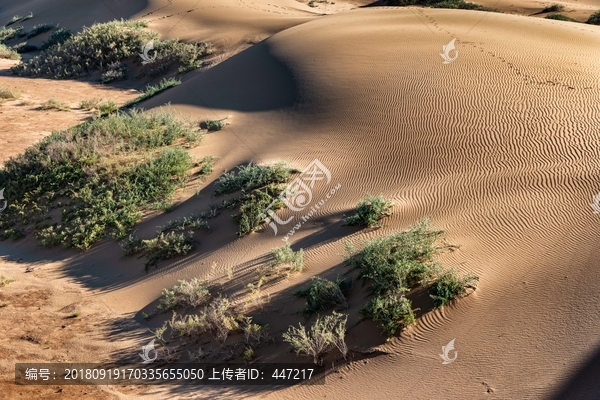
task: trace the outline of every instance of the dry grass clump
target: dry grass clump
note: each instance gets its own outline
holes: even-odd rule
[[[49,99],[41,104],[38,108],[40,110],[48,110],[67,111],[71,111],[71,107],[65,102],[60,100],[53,99]]]
[[[287,332],[283,334],[283,340],[291,345],[296,354],[304,354],[313,357],[314,364],[321,365],[323,362],[322,356],[337,346],[344,358],[347,356],[348,348],[345,342],[347,315],[334,312],[331,315],[319,316],[308,331],[305,325],[299,324],[298,328],[291,326]]]
[[[0,85],[0,102],[8,100],[12,100],[17,99],[21,96],[21,93],[16,89],[12,89],[2,85]]]

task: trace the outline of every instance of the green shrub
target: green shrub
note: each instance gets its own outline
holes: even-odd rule
[[[208,282],[197,278],[193,278],[189,281],[183,280],[179,280],[177,285],[174,286],[171,290],[167,289],[164,289],[161,298],[157,307],[160,312],[165,312],[181,306],[192,307],[196,307],[207,304],[211,296],[208,287]]]
[[[380,326],[389,339],[394,336],[398,329],[410,325],[416,324],[416,319],[414,313],[417,309],[412,309],[411,301],[405,297],[400,291],[392,291],[387,293],[377,295],[369,301],[365,308],[361,309],[361,313],[366,317],[378,322]]]
[[[40,110],[48,110],[67,111],[71,111],[71,110],[70,106],[66,103],[62,101],[54,99],[49,99],[41,104],[38,108]]]
[[[544,8],[541,12],[541,13],[558,12],[562,11],[564,10],[564,6],[559,4],[551,4],[553,5]]]
[[[556,13],[552,13],[554,14],[549,14],[544,17],[547,19],[558,20],[562,21],[575,22],[581,22],[579,21],[569,17],[562,14]]]
[[[273,261],[268,264],[265,268],[259,270],[259,275],[262,277],[270,277],[275,276],[275,277],[283,275],[288,276],[294,272],[301,272],[304,268],[304,254],[303,249],[300,249],[295,253],[288,241],[284,246],[279,248],[275,248],[271,250]]]
[[[199,42],[195,43],[183,43],[175,39],[163,40],[165,41],[154,40],[154,48],[156,57],[153,62],[143,65],[141,69],[140,76],[145,76],[154,77],[164,73],[174,66],[178,66],[177,72],[182,74],[192,70],[197,69],[203,66],[203,58],[212,53],[211,44]]]
[[[295,170],[291,169],[286,163],[281,162],[271,165],[257,165],[251,162],[247,165],[238,167],[238,173],[230,172],[224,174],[217,180],[218,188],[215,192],[216,195],[232,193],[240,190],[249,191],[254,189],[261,188],[274,183],[284,183],[288,181]]]
[[[347,307],[346,295],[351,285],[350,279],[337,279],[335,282],[315,275],[309,287],[305,289],[297,291],[296,295],[300,297],[307,297],[307,303],[302,313],[310,314],[323,311],[339,305],[345,308]]]
[[[204,124],[206,128],[209,132],[218,131],[222,129],[226,126],[224,119],[220,119],[222,120],[205,120]]]
[[[265,211],[270,205],[270,210],[275,211],[283,207],[284,203],[277,197],[284,188],[282,185],[272,184],[260,189],[256,189],[249,193],[244,193],[240,198],[240,205],[239,212],[232,216],[239,226],[238,235],[242,236],[251,232],[258,230],[265,219]]]
[[[26,36],[29,39],[39,35],[46,32],[53,30],[56,26],[52,24],[37,24],[39,25],[35,25],[32,29]]]
[[[19,26],[14,28],[10,28],[0,27],[0,44],[4,43],[7,41],[17,38],[23,37],[27,34],[24,33],[24,28],[23,26]]]
[[[13,239],[11,240],[16,241],[20,239],[25,237],[26,235],[25,231],[21,229],[14,229],[10,228],[12,229],[6,229],[0,236],[0,240]]]
[[[427,221],[425,220],[406,231],[396,233],[370,241],[362,250],[355,254],[351,245],[347,244],[347,254],[346,262],[351,266],[359,269],[362,278],[372,280],[371,290],[376,294],[381,294],[414,287],[418,285],[428,285],[441,270],[441,268],[434,260],[434,256],[437,252],[436,242],[443,232],[429,230]]]
[[[42,44],[41,48],[44,50],[56,45],[61,45],[73,36],[70,30],[61,28],[59,28],[52,32],[46,41]]]
[[[125,256],[136,254],[144,250],[145,248],[143,239],[139,238],[132,233],[127,236],[120,244],[120,246],[123,251]]]
[[[380,221],[383,217],[391,215],[392,203],[386,200],[380,195],[376,197],[367,194],[367,197],[359,203],[355,214],[344,219],[347,225],[358,225],[372,227],[377,227],[381,226]]]
[[[12,47],[13,50],[20,54],[34,51],[38,50],[37,46],[27,44],[27,42],[23,42],[13,46]]]
[[[98,104],[96,108],[97,108],[97,116],[104,117],[104,116],[115,115],[119,110],[119,108],[117,104],[111,100],[104,102]]]
[[[600,25],[600,10],[590,15],[590,16],[586,22],[587,23],[589,24]]]
[[[187,234],[182,233],[178,234],[174,232],[171,232],[166,234],[161,233],[155,238],[143,241],[147,261],[146,265],[156,265],[161,260],[165,260],[178,256],[188,254],[194,247],[193,237],[191,232]]]
[[[0,101],[5,100],[19,99],[20,95],[21,95],[19,91],[15,89],[11,89],[2,85],[0,85]]]
[[[13,16],[11,20],[5,25],[8,26],[17,22],[22,19],[21,18],[19,15],[14,15],[16,16]]]
[[[248,344],[251,337],[260,345],[261,340],[268,337],[268,333],[269,325],[265,325],[263,326],[252,322],[252,317],[245,317],[242,321],[243,325],[242,330],[243,328],[246,343]]]
[[[334,311],[332,315],[322,316],[318,316],[308,332],[305,325],[299,324],[299,329],[291,326],[287,332],[283,334],[283,340],[291,345],[296,354],[304,354],[312,356],[315,364],[320,365],[323,363],[322,356],[336,346],[345,357],[347,352],[347,347],[345,343],[345,336],[347,319],[347,315],[336,313]]]
[[[246,347],[243,354],[243,358],[245,362],[250,362],[256,358],[256,356],[254,350],[250,347]]]
[[[429,293],[434,302],[437,307],[443,306],[453,299],[465,296],[467,293],[468,289],[476,289],[479,278],[475,275],[472,274],[462,277],[454,270],[450,269],[440,274],[431,285]]]
[[[174,230],[188,230],[192,229],[210,231],[210,228],[205,218],[206,218],[205,213],[199,214],[193,214],[189,216],[185,217],[178,218],[170,221],[166,224],[157,228],[159,233]]]
[[[174,78],[163,78],[158,85],[154,86],[148,85],[142,94],[135,99],[128,102],[124,107],[130,107],[148,99],[161,92],[167,89],[181,84],[181,80]]]
[[[157,200],[167,200],[189,177],[189,171],[194,165],[188,153],[180,148],[162,148],[184,140],[196,127],[177,120],[170,114],[159,112],[145,114],[133,112],[129,114],[118,113],[105,118],[89,121],[61,132],[54,132],[39,143],[28,148],[25,153],[6,162],[4,168],[0,170],[0,187],[6,187],[6,196],[11,198],[11,204],[0,216],[0,230],[21,226],[31,225],[40,243],[46,246],[61,245],[85,250],[108,234],[117,239],[123,239],[129,230],[141,217],[141,211]],[[49,224],[45,222],[52,209],[61,207],[60,221]]]
[[[1,43],[0,44],[0,58],[3,59],[7,59],[18,60],[21,58],[19,54],[13,49],[12,49]]]

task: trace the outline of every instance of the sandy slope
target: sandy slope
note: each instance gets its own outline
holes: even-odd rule
[[[291,388],[260,397],[299,399],[320,398],[417,398],[550,398],[572,383],[578,390],[589,389],[599,361],[600,341],[598,238],[600,222],[588,203],[600,189],[600,105],[599,27],[478,12],[409,8],[355,10],[297,25],[306,15],[303,6],[284,2],[292,26],[145,103],[150,108],[170,102],[176,110],[197,118],[230,116],[231,126],[209,137],[196,154],[220,156],[214,175],[252,159],[258,162],[286,159],[301,168],[317,157],[332,173],[332,183],[315,185],[314,199],[323,199],[335,183],[342,187],[314,218],[290,239],[295,246],[306,248],[307,272],[275,287],[273,308],[278,306],[277,290],[284,292],[319,272],[344,271],[340,265],[344,239],[359,241],[400,229],[427,215],[463,248],[442,258],[445,265],[477,273],[481,278],[477,293],[445,309],[427,314],[400,338],[380,348],[390,353],[353,366],[328,379],[328,385]],[[282,242],[270,230],[236,240],[230,221],[222,218],[194,255],[144,276],[141,260],[122,260],[115,245],[103,244],[89,254],[68,259],[64,272],[103,294],[98,297],[117,313],[136,313],[156,299],[162,289],[187,276],[223,276],[230,266],[240,275]],[[382,230],[360,232],[340,225],[341,215],[352,209],[365,192],[384,194],[396,203],[395,212]],[[210,204],[210,189],[186,200],[174,214],[152,218],[142,226],[142,231]],[[442,346],[455,337],[458,361],[443,366],[438,355]],[[452,64],[442,65],[442,46],[455,37],[458,57]],[[32,256],[27,241],[15,247],[4,241],[0,251]],[[242,35],[223,36],[223,43],[238,43],[252,31],[249,16]],[[288,210],[281,216],[301,216]],[[278,316],[267,322],[277,327]],[[232,17],[226,11],[219,14],[224,19]]]
[[[450,308],[425,315],[418,326],[385,348],[394,355],[376,360],[330,380],[329,385],[294,389],[272,395],[276,398],[343,398],[377,392],[381,398],[479,398],[492,393],[501,398],[543,398],[557,392],[599,348],[600,315],[597,306],[600,272],[596,255],[599,222],[588,203],[599,188],[600,153],[598,145],[600,91],[597,59],[600,28],[496,14],[460,11],[411,9],[357,10],[291,28],[152,101],[149,106],[169,101],[178,109],[194,115],[232,115],[232,126],[220,135],[226,156],[219,165],[227,169],[243,158],[264,161],[282,157],[303,165],[318,157],[344,187],[322,213],[319,225],[306,227],[291,241],[312,245],[308,251],[310,273],[339,264],[344,232],[339,226],[339,215],[349,210],[364,192],[382,193],[397,202],[396,214],[384,230],[365,235],[379,235],[429,215],[437,226],[447,229],[452,241],[464,245],[459,253],[446,260],[446,264],[481,275],[480,289],[472,296]],[[265,233],[236,241],[212,257],[228,266],[255,259],[277,243]],[[459,360],[448,366],[441,366],[440,348],[455,337]],[[458,60],[444,66],[438,52],[451,38],[457,38]],[[196,262],[177,275],[196,274],[204,269]],[[245,86],[234,72],[245,70]],[[295,101],[288,93],[293,84]],[[315,197],[321,198],[328,188],[324,188]]]

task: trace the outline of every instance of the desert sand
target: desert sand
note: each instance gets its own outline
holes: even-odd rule
[[[307,270],[270,288],[271,302],[256,318],[270,325],[275,334],[296,323],[301,303],[290,294],[317,273],[333,277],[347,271],[341,257],[346,239],[357,243],[405,228],[426,216],[461,248],[440,258],[443,265],[480,275],[478,290],[452,305],[420,315],[418,323],[387,343],[373,324],[364,323],[349,333],[349,346],[357,352],[377,351],[379,355],[343,366],[320,386],[298,386],[282,389],[189,392],[178,387],[88,388],[91,398],[178,398],[367,399],[594,398],[600,394],[597,377],[600,372],[600,268],[597,242],[600,220],[589,205],[600,188],[600,27],[527,17],[547,5],[535,2],[478,1],[508,13],[419,8],[367,7],[349,3],[313,8],[297,1],[149,1],[93,3],[85,12],[72,1],[59,1],[66,11],[58,12],[56,2],[38,0],[2,8],[1,20],[33,10],[37,17],[76,29],[94,22],[122,18],[144,18],[165,37],[212,41],[219,50],[210,67],[186,75],[181,84],[141,104],[148,110],[170,103],[174,111],[198,119],[228,118],[228,128],[210,135],[193,155],[218,157],[215,168],[199,197],[190,189],[179,194],[173,213],[149,215],[138,227],[143,236],[173,218],[206,208],[211,202],[211,183],[223,172],[251,160],[262,163],[285,159],[301,170],[317,158],[331,171],[332,183],[342,187],[289,241],[306,252]],[[81,361],[135,351],[152,337],[148,329],[161,325],[158,318],[145,322],[140,313],[155,306],[162,289],[184,278],[207,277],[232,290],[245,284],[249,270],[283,242],[268,229],[239,239],[224,216],[193,253],[145,273],[142,260],[122,258],[117,243],[105,240],[86,253],[38,248],[31,240],[0,242],[3,275],[17,279],[0,291],[11,303],[0,314],[10,325],[3,347],[2,378],[11,379],[10,366],[17,360],[55,360],[61,357]],[[52,113],[53,119],[24,110],[38,124],[18,122],[18,101],[0,106],[2,124],[1,145],[12,156],[46,134],[84,119],[77,113]],[[342,225],[342,219],[366,193],[382,194],[394,202],[394,212],[383,228],[359,230]],[[73,93],[91,89],[124,102],[133,95],[127,89],[94,87],[93,83],[34,80],[46,90],[64,90],[69,102],[78,103]],[[562,2],[576,15],[598,9],[593,0]],[[440,349],[456,338],[457,361],[442,366]],[[52,398],[53,393],[28,392],[4,383],[14,398]],[[442,47],[455,37],[458,59],[443,65]],[[49,331],[35,330],[36,307],[44,307]],[[0,83],[28,88],[22,80],[2,73]],[[315,186],[314,199],[325,198],[332,185]],[[365,298],[350,299],[350,312],[356,314]],[[64,319],[72,309],[82,310],[83,319]],[[64,325],[77,325],[72,336],[61,334]],[[21,293],[36,293],[33,300],[21,300]],[[60,352],[71,345],[78,354]],[[283,209],[281,217],[299,215]],[[231,268],[235,273],[232,281],[225,276]],[[81,396],[70,387],[64,394]]]

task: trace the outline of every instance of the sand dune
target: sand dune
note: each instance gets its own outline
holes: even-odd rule
[[[600,27],[476,11],[410,8],[357,9],[317,19],[305,5],[291,1],[274,3],[241,1],[230,14],[229,2],[198,2],[203,11],[193,11],[171,30],[166,18],[153,21],[151,26],[170,36],[207,39],[243,51],[142,104],[148,109],[170,102],[175,110],[198,119],[229,116],[230,127],[209,136],[196,155],[220,156],[215,168],[220,173],[246,161],[267,162],[284,158],[301,169],[317,157],[332,173],[332,183],[342,187],[313,220],[292,236],[291,243],[306,249],[308,271],[276,286],[274,295],[323,272],[344,271],[340,264],[344,240],[360,241],[402,229],[427,215],[435,226],[447,230],[449,241],[463,245],[460,250],[442,257],[443,264],[480,275],[480,286],[474,294],[446,308],[425,314],[416,326],[380,348],[390,354],[347,366],[328,378],[326,386],[299,386],[259,396],[273,399],[352,398],[453,399],[476,398],[566,398],[577,391],[586,399],[600,390],[593,378],[598,367],[600,268],[596,251],[600,221],[589,206],[600,187],[600,71],[599,57]],[[194,256],[135,280],[130,262],[100,251],[77,260],[79,280],[102,293],[97,296],[119,314],[136,313],[155,300],[162,289],[187,276],[223,276],[231,266],[237,270],[253,265],[282,241],[269,230],[237,240],[225,218]],[[395,202],[394,213],[383,229],[359,231],[341,225],[341,216],[351,210],[365,193],[382,193]],[[183,11],[192,1],[165,11],[156,3],[128,11],[137,18],[156,7],[153,17]],[[451,339],[456,339],[458,360],[442,366],[438,353]],[[455,38],[458,58],[450,64],[442,64],[442,47]],[[209,193],[198,200],[190,195],[182,199],[185,210],[209,204]],[[316,200],[325,197],[331,187],[323,184],[314,190]],[[253,35],[265,41],[244,50],[243,42]],[[116,283],[107,289],[95,273]],[[151,221],[153,227],[174,216],[161,216]],[[26,242],[10,252],[27,252]],[[298,215],[284,209],[282,217]],[[0,243],[0,250],[8,252],[7,243]]]
[[[356,10],[294,27],[269,38],[262,48],[254,48],[229,60],[226,68],[210,71],[148,103],[150,107],[170,100],[175,108],[190,114],[229,113],[235,117],[229,133],[223,132],[224,149],[235,143],[237,151],[260,161],[283,157],[303,166],[315,157],[321,160],[344,187],[321,217],[347,212],[364,192],[383,193],[397,202],[397,212],[384,231],[402,227],[425,215],[449,232],[452,241],[463,244],[460,253],[444,261],[462,270],[472,270],[482,277],[479,291],[453,308],[425,315],[418,326],[385,348],[395,356],[379,359],[330,379],[325,387],[296,388],[273,394],[274,398],[343,398],[360,393],[377,393],[382,398],[478,398],[490,392],[502,398],[547,398],[564,384],[598,347],[597,283],[600,271],[594,256],[599,225],[588,203],[599,188],[598,120],[600,95],[597,45],[600,41],[600,28],[498,14],[412,8],[397,10]],[[298,94],[293,105],[273,99],[270,109],[249,113],[256,92],[250,88],[229,85],[236,70],[249,68],[248,78],[263,85],[268,100],[279,87],[283,92],[293,84]],[[263,234],[235,242],[221,254],[220,260],[250,260],[276,244]],[[342,251],[341,239],[308,248],[311,265],[336,265],[334,254]],[[461,362],[443,367],[438,357],[439,349],[455,337]],[[444,66],[438,52],[453,38],[457,38],[458,60]],[[237,94],[228,105],[214,97],[212,88],[220,86]],[[293,240],[303,240],[319,232],[320,226],[306,228]],[[268,74],[270,69],[289,69],[291,77]]]

